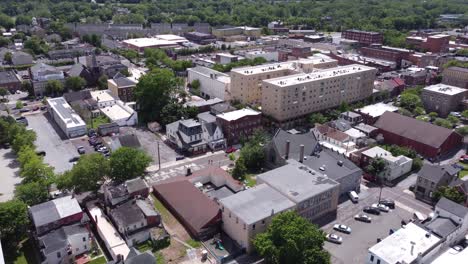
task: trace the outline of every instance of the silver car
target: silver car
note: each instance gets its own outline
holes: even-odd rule
[[[381,204],[372,204],[372,206],[370,206],[384,212],[389,212],[389,210],[390,210],[388,206]]]
[[[340,244],[341,244],[343,240],[342,237],[339,236],[335,234],[327,234],[326,236],[326,240],[333,243]]]
[[[333,227],[333,229],[344,233],[350,234],[351,232],[351,228],[345,225],[341,224],[335,224]]]

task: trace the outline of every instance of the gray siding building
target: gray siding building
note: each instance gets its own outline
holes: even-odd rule
[[[417,180],[415,186],[415,194],[416,198],[425,201],[432,202],[433,194],[439,187],[444,186],[448,186],[453,180],[458,178],[458,173],[461,170],[450,165],[441,166],[428,164],[425,164],[418,173]]]
[[[427,112],[437,112],[440,116],[445,117],[451,112],[460,109],[461,103],[466,98],[467,90],[459,87],[443,84],[436,84],[424,88],[421,95],[424,106]]]

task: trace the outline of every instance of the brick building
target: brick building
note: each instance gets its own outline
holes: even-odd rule
[[[442,34],[438,34],[436,35],[430,35],[426,37],[420,36],[410,36],[406,38],[406,44],[412,46],[416,49],[422,50],[435,53],[446,52],[448,51],[449,46],[450,36],[448,35]]]
[[[228,145],[232,145],[240,143],[240,139],[243,137],[248,137],[253,134],[253,132],[261,127],[261,113],[248,108],[245,108],[240,110],[230,112],[217,115],[217,121],[221,126],[226,139]]]
[[[16,91],[21,89],[21,84],[20,78],[15,72],[10,70],[11,71],[0,71],[0,87],[5,88],[11,93],[15,93]]]
[[[375,43],[383,44],[383,36],[381,33],[377,32],[364,31],[356,30],[352,29],[354,30],[347,30],[342,32],[341,37],[345,39],[353,40],[357,41],[361,44],[365,45],[369,45]]]
[[[454,67],[450,67],[445,70],[444,69],[442,83],[445,84],[459,87],[463,88],[468,89],[468,68]]]
[[[406,60],[409,61],[410,54],[413,52],[410,50],[377,45],[373,45],[368,47],[362,47],[359,52],[364,56],[372,58],[376,58],[388,61],[396,62],[397,67],[402,67],[402,60]]]
[[[435,159],[445,154],[447,154],[462,144],[463,137],[459,134],[450,129],[438,126],[422,121],[395,113],[386,111],[375,124],[379,131],[382,135],[386,144],[393,144],[407,147],[413,149],[421,155],[427,158]]]

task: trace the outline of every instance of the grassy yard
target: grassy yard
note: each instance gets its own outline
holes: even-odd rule
[[[202,246],[201,242],[191,239],[188,240],[184,242],[188,243],[187,244],[194,248],[198,248]]]
[[[99,125],[110,123],[110,121],[107,117],[103,115],[99,115],[98,117],[91,119],[93,120],[88,120],[87,125],[88,129],[97,129]]]
[[[106,264],[107,262],[105,257],[104,256],[100,256],[102,257],[99,257],[89,262],[89,264]]]
[[[246,185],[250,187],[254,187],[256,184],[256,175],[252,174],[247,174],[245,177],[245,181]]]
[[[459,177],[460,178],[462,178],[466,176],[467,174],[468,176],[468,165],[464,164],[460,162],[461,163],[457,163],[460,165],[464,167],[464,168],[461,172],[460,170]]]
[[[36,258],[35,254],[36,250],[33,246],[29,240],[25,240],[20,248],[15,252],[8,252],[4,251],[5,255],[5,259],[6,263],[21,264],[34,264],[39,263]]]
[[[151,195],[154,201],[154,206],[159,213],[161,214],[163,222],[164,222],[167,224],[173,224],[178,222],[160,201],[152,194]]]

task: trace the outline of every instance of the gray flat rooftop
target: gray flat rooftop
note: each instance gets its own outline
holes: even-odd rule
[[[220,200],[220,204],[229,210],[239,218],[246,224],[252,224],[262,220],[274,214],[293,208],[296,205],[286,197],[277,191],[265,184],[261,184],[252,188]]]
[[[79,117],[63,97],[59,97],[55,98],[51,98],[47,99],[48,103],[53,110],[57,113],[67,126],[67,127],[86,126],[85,122]]]
[[[257,176],[257,182],[266,183],[283,194],[296,203],[301,202],[314,196],[339,186],[339,183],[331,179],[327,176],[297,161],[290,159],[287,165],[277,168]]]

